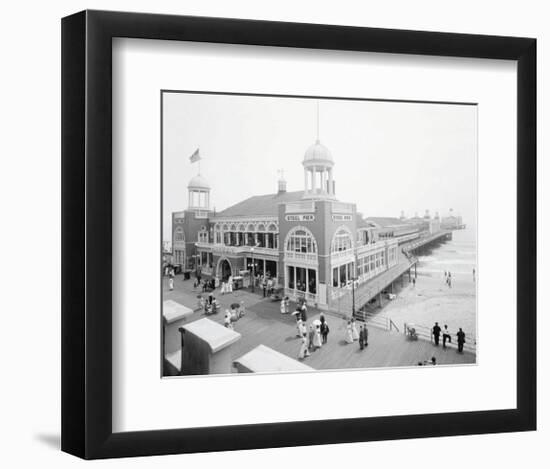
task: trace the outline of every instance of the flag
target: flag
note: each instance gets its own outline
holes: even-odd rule
[[[200,153],[199,154],[199,149],[197,148],[194,153],[190,156],[190,162],[193,163],[198,161],[201,160]]]

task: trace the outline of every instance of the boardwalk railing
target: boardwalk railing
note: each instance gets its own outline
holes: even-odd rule
[[[400,332],[400,330],[396,324],[390,318],[381,316],[377,314],[364,311],[357,311],[355,317],[359,320],[364,322],[369,325],[375,326],[385,330],[392,331]]]
[[[410,337],[411,328],[413,329],[417,339],[434,343],[432,328],[421,325],[404,322],[402,329],[399,328],[391,318],[383,316],[379,314],[360,310],[356,312],[355,317],[358,320],[370,325],[389,331],[396,331]],[[472,334],[466,333],[466,342],[464,345],[464,350],[476,354],[476,341]],[[455,331],[451,334],[451,342],[447,342],[447,346],[456,349],[458,345]],[[443,343],[442,335],[440,335],[440,343]]]
[[[425,340],[434,343],[434,339],[432,331],[432,328],[426,326],[404,322],[403,327],[403,332],[405,335],[410,334],[410,329],[414,329],[414,330],[419,340]],[[468,351],[476,354],[476,341],[473,335],[466,333],[466,341],[464,345],[464,351]],[[458,347],[456,335],[456,332],[450,333],[451,337],[451,342],[447,342],[448,347],[456,348]],[[440,343],[443,344],[443,338],[440,334]]]

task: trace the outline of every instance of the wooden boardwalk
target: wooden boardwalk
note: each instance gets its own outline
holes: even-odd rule
[[[454,348],[443,349],[423,340],[410,341],[401,333],[387,331],[373,326],[369,327],[369,345],[365,350],[361,351],[357,342],[347,345],[344,340],[346,324],[344,320],[330,315],[325,315],[330,328],[328,343],[305,359],[304,363],[315,369],[333,369],[413,366],[435,357],[438,364],[473,364],[476,360],[475,354],[466,352],[460,355]],[[259,344],[263,344],[292,358],[297,358],[301,343],[297,335],[294,316],[280,314],[280,304],[240,290],[232,294],[216,297],[223,305],[221,312],[209,318],[222,324],[225,308],[232,302],[245,301],[247,314],[234,324],[235,331],[241,333],[242,337],[233,347],[233,359],[237,358],[251,350]],[[179,286],[188,287],[189,283],[185,281],[186,285],[176,284],[178,288],[171,292],[165,291],[165,299],[174,299],[192,308],[196,303],[195,294]],[[319,311],[309,307],[308,314],[308,324],[319,316]],[[198,312],[190,318],[189,322],[205,316]]]

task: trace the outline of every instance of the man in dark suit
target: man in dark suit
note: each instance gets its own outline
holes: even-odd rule
[[[465,334],[462,330],[462,328],[459,328],[459,330],[456,335],[457,335],[458,352],[461,353],[463,353],[463,348],[465,341]]]
[[[432,330],[435,345],[438,346],[439,344],[439,340],[441,332],[441,329],[437,322],[435,322],[435,324]]]

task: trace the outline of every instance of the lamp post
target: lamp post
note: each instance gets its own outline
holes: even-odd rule
[[[251,247],[250,252],[251,252],[252,266],[252,280],[251,278],[252,284],[252,293],[256,292],[255,291],[255,271],[254,252],[254,247]]]
[[[255,245],[250,248],[252,263],[252,293],[256,292],[255,291],[255,270],[254,253],[254,249],[259,246],[259,243],[256,243]]]
[[[355,318],[355,283],[357,279],[355,276],[353,279],[352,277],[352,318]]]

